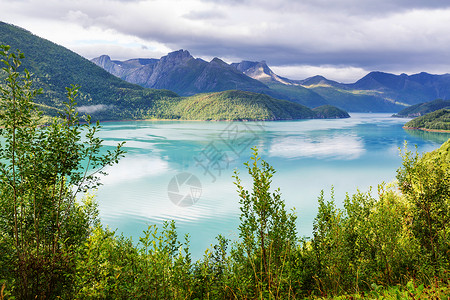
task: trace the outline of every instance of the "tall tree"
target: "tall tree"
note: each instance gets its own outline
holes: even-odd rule
[[[40,124],[40,114],[33,102],[33,98],[42,91],[33,89],[32,75],[20,65],[25,55],[19,51],[11,52],[9,46],[0,45],[0,55],[3,66],[0,78],[4,78],[4,83],[0,84],[0,125],[1,129],[0,146],[0,238],[2,254],[0,258],[0,278],[7,279],[6,283],[19,299],[28,299],[38,297],[53,298],[70,292],[75,265],[74,259],[77,248],[89,235],[90,226],[96,219],[96,208],[90,200],[82,204],[77,201],[77,195],[99,185],[98,174],[103,172],[104,166],[115,164],[124,153],[120,144],[113,150],[101,156],[100,151],[102,140],[95,136],[100,126],[98,122],[91,127],[89,120],[82,126],[75,108],[79,86],[67,88],[68,101],[60,116],[51,120],[45,127]]]

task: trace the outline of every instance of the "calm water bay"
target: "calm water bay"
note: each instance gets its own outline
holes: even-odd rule
[[[234,240],[238,235],[239,213],[239,199],[232,178],[234,168],[240,170],[240,175],[249,190],[251,182],[243,164],[251,155],[250,147],[257,146],[263,158],[271,164],[277,171],[273,179],[273,187],[279,187],[288,208],[295,208],[298,216],[298,231],[300,236],[310,236],[314,217],[317,211],[317,197],[323,189],[328,198],[333,185],[337,204],[341,206],[346,193],[354,193],[359,189],[365,192],[371,185],[376,190],[378,183],[393,181],[401,161],[399,150],[407,140],[411,150],[415,144],[420,152],[433,150],[449,138],[450,134],[403,130],[402,125],[408,120],[391,118],[389,114],[351,114],[351,119],[286,121],[280,122],[199,122],[153,121],[119,122],[104,123],[99,135],[108,147],[125,140],[127,153],[118,165],[108,168],[109,175],[102,180],[103,184],[96,193],[102,222],[126,236],[132,236],[135,242],[149,224],[161,225],[163,221],[175,219],[180,237],[189,232],[193,256],[198,259],[219,233]]]

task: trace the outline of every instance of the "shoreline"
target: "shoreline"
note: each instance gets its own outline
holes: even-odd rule
[[[105,120],[99,121],[100,123],[107,122],[123,122],[146,121],[165,121],[188,122],[268,122],[285,121],[289,121],[312,120],[326,120],[347,119],[352,117],[341,117],[339,118],[308,118],[298,119],[294,118],[290,119],[246,119],[232,120],[228,119],[212,120],[201,120],[195,119],[197,120],[187,119],[160,119],[156,118],[144,119],[134,119],[114,120]],[[91,121],[91,123],[95,123],[97,121]]]
[[[446,130],[430,129],[423,128],[411,127],[404,126],[401,128],[409,130],[419,130],[431,132],[450,133],[450,130]]]

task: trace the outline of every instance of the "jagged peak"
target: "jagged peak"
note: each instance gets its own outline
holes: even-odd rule
[[[161,57],[161,60],[184,60],[193,58],[191,54],[186,50],[181,49],[179,50],[168,53],[168,55]]]
[[[100,59],[104,59],[111,60],[110,56],[105,54],[102,55],[97,58]]]
[[[214,57],[210,62],[210,63],[214,63],[216,64],[229,66],[228,64],[219,58],[218,57]]]

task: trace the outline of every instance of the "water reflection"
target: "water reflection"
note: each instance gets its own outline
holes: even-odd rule
[[[443,143],[447,141],[450,137],[450,133],[431,132],[420,130],[415,130],[405,129],[405,132],[410,135],[416,138],[418,138],[442,144]]]
[[[332,136],[306,137],[285,137],[275,138],[272,142],[269,151],[270,156],[273,156],[285,158],[298,158],[302,157],[340,159],[349,160],[358,158],[365,151],[363,143],[359,137],[352,135],[336,135]]]

